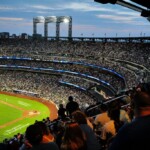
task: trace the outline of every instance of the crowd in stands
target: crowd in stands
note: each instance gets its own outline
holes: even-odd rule
[[[29,92],[37,93],[41,99],[42,98],[48,100],[52,100],[57,106],[61,103],[66,104],[66,100],[68,96],[69,95],[73,95],[76,100],[77,100],[81,107],[85,108],[86,105],[88,106],[91,105],[96,104],[96,101],[93,100],[93,97],[91,97],[85,93],[84,93],[81,91],[73,89],[74,88],[71,89],[68,87],[60,85],[58,82],[61,78],[61,77],[53,75],[40,74],[40,75],[37,73],[28,72],[24,72],[1,70],[0,73],[1,82],[0,83],[0,90],[3,91],[7,91],[12,92],[17,89],[20,90],[31,91]],[[88,85],[85,83],[84,81],[85,85]]]
[[[26,57],[39,59],[46,60],[62,60],[79,61],[93,64],[98,65],[115,70],[117,72],[118,72],[124,76],[126,80],[127,88],[133,87],[133,86],[137,85],[137,81],[134,79],[136,78],[135,74],[128,71],[128,69],[124,69],[125,64],[121,66],[117,63],[115,64],[110,62],[104,61],[109,59],[110,58],[120,59],[125,61],[129,61],[142,65],[147,68],[149,69],[149,57],[147,54],[149,50],[149,43],[114,43],[88,42],[74,41],[70,42],[64,41],[42,41],[23,40],[12,39],[8,40],[1,41],[0,54],[2,56],[11,56]],[[134,85],[131,84],[131,79],[133,83],[134,81]],[[92,71],[87,70],[90,74]],[[79,68],[80,67],[75,67],[75,69]],[[101,76],[104,77],[102,75],[98,75],[101,77]],[[112,81],[111,79],[108,81]]]
[[[25,66],[34,67],[45,68],[49,68],[57,70],[62,70],[74,72],[78,72],[77,73],[89,75],[100,79],[111,84],[115,89],[121,88],[125,87],[123,85],[124,81],[121,78],[109,73],[110,72],[106,71],[105,72],[100,69],[84,65],[84,64],[82,65],[70,63],[63,63],[49,62],[33,61],[17,60],[5,59],[1,59],[0,64],[3,65],[10,65]],[[107,77],[106,75],[107,73]]]
[[[69,42],[65,41],[38,41],[9,39],[9,40],[0,40],[0,56],[11,56],[32,58],[44,60],[65,60],[83,62],[105,67],[116,71],[125,77],[126,88],[129,90],[126,94],[130,97],[128,103],[120,99],[115,100],[108,103],[99,105],[98,110],[98,114],[91,117],[88,116],[88,111],[87,107],[95,106],[98,102],[93,99],[90,95],[79,90],[65,86],[62,86],[58,81],[63,81],[75,84],[85,88],[88,88],[95,85],[95,83],[75,76],[70,76],[65,74],[61,75],[48,74],[48,72],[42,73],[27,71],[29,72],[1,69],[0,72],[0,76],[1,80],[0,85],[0,90],[12,92],[15,90],[23,90],[38,93],[38,96],[46,100],[52,100],[58,107],[58,119],[52,121],[47,118],[40,121],[36,120],[34,124],[28,126],[26,130],[25,134],[19,133],[11,139],[4,139],[3,143],[0,144],[0,149],[7,150],[60,150],[122,150],[141,149],[146,150],[150,149],[148,142],[150,137],[146,136],[150,133],[149,127],[150,119],[149,120],[150,110],[150,85],[146,83],[139,84],[139,81],[135,72],[127,69],[123,64],[111,61],[111,58],[134,62],[144,66],[148,69],[150,64],[148,55],[150,47],[148,43],[111,43],[89,42],[73,41]],[[52,68],[66,70],[83,73],[102,79],[110,83],[118,92],[122,87],[122,80],[109,74],[107,75],[94,68],[89,68],[82,65],[71,65],[56,63],[52,63],[33,61],[0,60],[0,65],[15,65],[35,67]]]
[[[59,55],[63,54],[77,56],[81,56],[81,58],[91,57],[96,58],[103,57],[103,58],[107,57],[111,57],[115,58],[134,62],[139,64],[143,64],[145,67],[149,68],[149,59],[147,54],[149,51],[149,43],[114,43],[88,42],[74,41],[70,42],[64,41],[45,41],[37,40],[39,41],[25,40],[17,40],[9,39],[11,40],[7,40],[1,41],[1,45],[0,54],[3,55],[8,56],[8,55],[12,56],[17,55],[15,56],[20,56],[29,57],[34,56],[35,53],[36,55],[37,56],[42,57],[49,58],[50,54],[55,54]],[[139,59],[135,59],[135,57],[138,58]],[[142,56],[140,57],[136,57],[137,56]]]
[[[121,98],[117,99],[106,104],[106,103],[99,105],[99,112],[96,116],[88,117],[85,111],[80,110],[80,105],[76,102],[72,96],[69,96],[67,103],[64,107],[63,104],[58,110],[59,114],[57,120],[51,121],[47,118],[40,121],[35,120],[35,123],[30,125],[26,128],[25,134],[21,134],[19,133],[10,139],[4,139],[3,143],[0,144],[0,148],[4,150],[46,150],[50,149],[55,150],[103,150],[127,150],[125,149],[134,150],[132,149],[141,150],[139,149],[147,150],[150,148],[149,143],[149,136],[150,130],[149,126],[150,118],[150,83],[141,83],[136,87],[132,90],[128,91],[127,93],[130,99],[128,107],[123,107],[127,105]],[[63,111],[59,112],[63,107]]]

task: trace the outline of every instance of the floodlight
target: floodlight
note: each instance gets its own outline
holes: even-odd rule
[[[34,18],[33,17],[33,21],[37,23],[44,23],[45,19],[43,16],[38,16]]]
[[[68,23],[69,21],[66,17],[64,20],[64,23]]]
[[[49,16],[45,17],[45,22],[48,23],[53,23],[57,22],[57,17],[55,16]]]

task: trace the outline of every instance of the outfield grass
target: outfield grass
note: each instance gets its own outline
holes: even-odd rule
[[[42,119],[47,117],[50,116],[50,112],[46,105],[36,101],[23,98],[16,97],[3,94],[0,94],[0,142],[5,138],[10,138],[14,136],[15,134],[20,133],[24,133],[27,127],[28,126],[33,123],[36,121],[34,120],[42,120]],[[33,109],[41,113],[38,115],[36,115],[25,117],[22,119],[24,112],[29,111],[33,111]]]

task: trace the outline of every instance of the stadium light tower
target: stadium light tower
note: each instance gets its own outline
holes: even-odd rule
[[[60,23],[64,23],[62,22],[67,23],[68,23],[68,38],[71,38],[72,36],[72,17],[68,16],[59,16],[58,18],[57,16],[56,29],[56,38],[59,39],[60,33]]]
[[[37,34],[37,24],[40,23],[44,23],[45,19],[43,16],[38,16],[34,18],[33,19],[33,34]]]
[[[57,17],[55,16],[47,16],[49,17],[45,17],[44,30],[44,35],[47,40],[48,34],[48,23],[56,23],[57,21]]]

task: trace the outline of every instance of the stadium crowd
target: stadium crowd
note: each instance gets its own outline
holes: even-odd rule
[[[11,66],[9,65],[22,66],[36,67],[43,68],[47,68],[57,70],[63,70],[83,74],[95,77],[96,78],[98,78],[104,81],[109,83],[116,89],[120,88],[124,88],[123,83],[124,85],[124,80],[119,77],[115,75],[114,75],[108,71],[104,71],[103,69],[99,69],[98,66],[93,67],[88,65],[92,65],[90,64],[86,65],[84,64],[65,63],[57,62],[45,62],[33,60],[34,61],[17,60],[5,59],[1,59],[0,64],[2,65],[6,65]],[[107,77],[106,75],[107,73]]]
[[[129,61],[140,64],[149,69],[149,59],[147,54],[149,47],[148,43],[141,44],[143,43],[115,43],[85,42],[77,41],[73,42],[61,41],[46,41],[18,40],[14,40],[13,39],[9,40],[1,41],[0,56],[12,56],[25,57],[46,60],[64,60],[88,63],[93,64],[114,70],[124,76],[126,81],[126,87],[131,88],[138,84],[139,80],[136,79],[136,72],[129,70],[126,66],[126,62],[122,64],[115,62],[111,61],[111,58],[120,59],[124,61]],[[108,74],[107,77],[100,72],[96,69],[91,69],[80,65],[80,67],[77,65],[69,65],[57,63],[40,63],[33,62],[29,64],[32,66],[42,66],[55,68],[62,69],[66,68],[66,69],[83,73],[87,73],[92,76],[94,71],[94,76],[101,78],[103,80],[105,77],[106,82],[109,81],[109,83],[115,87],[121,88],[122,86],[119,84],[114,84],[113,82],[119,82],[114,77],[112,81]],[[20,62],[16,62],[20,64],[26,65],[26,62]],[[141,56],[135,60],[133,59],[137,56]],[[133,55],[136,50],[136,56]]]
[[[141,64],[149,70],[149,57],[147,54],[150,48],[148,43],[112,43],[88,42],[74,41],[70,42],[64,41],[40,41],[36,40],[32,41],[28,40],[21,40],[12,39],[8,40],[2,40],[0,43],[0,56],[8,56],[23,57],[44,60],[42,61],[30,61],[0,60],[0,65],[14,65],[35,67],[52,68],[72,71],[87,74],[104,80],[110,83],[117,91],[122,90],[122,81],[118,78],[100,71],[98,69],[87,67],[83,65],[72,65],[67,64],[42,62],[45,60],[65,60],[88,63],[104,67],[115,71],[121,74],[125,78],[127,91],[123,94],[127,94],[129,99],[128,103],[122,99],[119,99],[102,104],[98,107],[100,112],[96,116],[88,117],[87,108],[98,103],[93,97],[79,90],[62,85],[59,81],[63,81],[78,85],[85,88],[98,84],[76,76],[71,76],[64,74],[54,75],[47,72],[37,72],[18,70],[0,69],[0,76],[1,80],[0,85],[0,90],[12,92],[15,90],[23,90],[38,93],[38,96],[46,100],[52,100],[58,107],[58,111],[62,109],[61,113],[59,113],[59,117],[54,121],[50,121],[48,117],[40,121],[35,121],[35,123],[27,127],[25,134],[14,135],[13,139],[5,139],[0,145],[3,150],[7,149],[12,150],[45,150],[49,149],[56,150],[103,150],[138,149],[149,150],[147,135],[145,142],[142,138],[145,134],[150,132],[148,126],[145,127],[140,121],[149,124],[149,119],[150,109],[149,111],[150,88],[150,84],[141,83],[135,72],[126,68],[126,65],[118,62],[111,61],[111,58],[120,60],[129,61],[139,64]],[[70,109],[67,107],[68,103],[73,103]],[[134,135],[129,139],[129,134]],[[71,94],[74,98],[68,98]],[[134,131],[132,131],[132,127],[136,127]],[[100,119],[102,115],[102,122]],[[141,146],[144,145],[145,149]],[[147,112],[144,111],[146,108]]]
[[[100,58],[104,58],[108,57],[113,58],[129,61],[143,65],[149,69],[149,57],[147,54],[149,51],[149,43],[112,43],[106,42],[108,43],[94,42],[88,42],[74,41],[70,42],[64,41],[45,41],[37,40],[33,41],[31,40],[27,40],[9,39],[11,40],[7,40],[1,41],[0,45],[1,45],[0,51],[0,55],[11,56],[16,56],[31,57],[35,57],[33,56],[40,58],[50,59],[51,54],[54,56],[56,53],[56,58],[57,60],[57,55],[60,56],[65,56],[69,55],[73,57],[71,58],[74,59],[78,56],[77,60],[79,60],[79,56],[84,59],[88,58],[88,60],[93,57],[96,60]]]
[[[52,149],[55,150],[93,150],[117,150],[121,149],[125,150],[127,149],[131,150],[135,149],[140,150],[140,149],[147,150],[149,149],[149,135],[150,131],[149,127],[149,123],[150,107],[149,109],[150,101],[150,83],[141,83],[136,87],[132,90],[128,91],[127,95],[129,99],[129,103],[125,103],[121,98],[99,105],[99,112],[96,116],[88,117],[85,111],[80,110],[80,105],[76,102],[72,96],[69,96],[67,102],[65,106],[59,107],[58,112],[58,118],[52,121],[47,117],[40,121],[35,120],[35,123],[30,125],[26,128],[25,134],[21,134],[19,133],[10,139],[4,139],[3,143],[0,144],[0,148],[4,150],[37,150],[35,149],[44,150]]]
[[[96,103],[96,101],[93,101],[93,97],[91,97],[85,93],[82,93],[84,92],[78,90],[78,91],[72,88],[70,89],[69,87],[60,85],[58,81],[64,79],[59,76],[51,75],[47,74],[42,74],[29,72],[13,71],[1,70],[0,73],[1,82],[0,83],[0,90],[3,91],[7,91],[12,92],[15,90],[22,90],[29,91],[35,93],[37,93],[39,97],[48,100],[52,100],[57,106],[61,103],[66,104],[66,100],[68,96],[69,95],[73,95],[76,100],[77,100],[81,107],[81,108],[85,108],[85,103],[87,103],[88,106]],[[87,84],[84,80],[84,85],[85,87],[88,83]],[[85,101],[86,98],[86,102]]]

